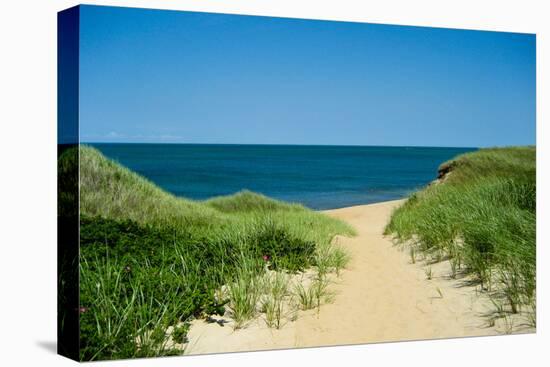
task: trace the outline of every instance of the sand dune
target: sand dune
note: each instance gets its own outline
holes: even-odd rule
[[[352,344],[499,334],[504,326],[489,326],[487,315],[491,312],[491,304],[487,297],[478,295],[474,287],[465,285],[463,280],[452,280],[445,278],[449,271],[449,264],[444,262],[432,266],[433,278],[428,280],[421,264],[412,264],[409,255],[395,247],[389,238],[383,236],[383,230],[392,212],[403,201],[392,201],[375,204],[358,206],[326,211],[326,214],[346,221],[357,230],[358,235],[354,238],[338,237],[334,239],[351,253],[352,259],[348,267],[332,285],[335,295],[333,303],[322,305],[320,310],[300,312],[296,321],[290,322],[279,330],[269,329],[260,318],[243,329],[233,330],[231,321],[223,326],[217,323],[207,323],[201,320],[194,320],[189,334],[189,344],[185,353],[194,354]]]

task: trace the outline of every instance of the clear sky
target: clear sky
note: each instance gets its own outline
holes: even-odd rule
[[[80,137],[83,142],[131,142],[378,145],[438,146],[461,146],[472,147],[535,144],[535,35],[367,24],[108,7],[82,6],[80,18]]]

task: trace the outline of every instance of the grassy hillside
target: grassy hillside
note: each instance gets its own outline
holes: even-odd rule
[[[412,196],[405,204],[395,211],[386,229],[386,234],[393,234],[398,241],[410,247],[412,258],[418,252],[434,260],[448,258],[451,265],[450,275],[454,277],[459,273],[472,274],[480,283],[482,288],[489,291],[501,313],[526,311],[533,312],[532,322],[534,327],[536,255],[536,152],[534,147],[513,147],[507,148],[484,149],[462,155],[440,166],[440,180]]]
[[[91,147],[81,146],[79,150],[66,151],[60,158],[58,167],[60,179],[75,169],[76,155],[80,155],[80,233],[81,239],[80,280],[81,360],[92,360],[152,356],[181,353],[167,345],[165,331],[170,326],[179,325],[173,334],[178,336],[180,342],[185,340],[186,328],[184,323],[190,317],[222,312],[229,306],[235,318],[243,321],[256,315],[255,304],[251,306],[254,291],[248,281],[268,269],[293,272],[315,267],[320,275],[344,267],[346,256],[342,250],[331,245],[331,238],[337,234],[353,235],[352,229],[342,222],[312,211],[300,205],[284,203],[246,191],[231,196],[216,198],[202,202],[178,198],[162,190],[144,178],[108,159]],[[219,295],[219,288],[232,283],[229,294]],[[63,196],[60,196],[60,212],[63,212]]]

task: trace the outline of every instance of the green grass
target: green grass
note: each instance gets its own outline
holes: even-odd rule
[[[353,230],[344,223],[296,204],[283,203],[246,190],[231,196],[216,198],[201,202],[176,197],[162,190],[144,178],[105,157],[94,148],[83,146],[66,152],[59,158],[58,169],[60,180],[74,172],[76,164],[80,158],[80,294],[81,360],[98,360],[178,354],[167,342],[166,330],[191,318],[230,311],[239,325],[256,316],[256,305],[261,293],[255,283],[265,269],[298,272],[310,267],[341,269],[345,264],[348,256],[330,243],[335,234],[354,235]],[[63,213],[72,199],[70,195],[59,195],[59,212]],[[224,296],[218,296],[223,285],[229,290]],[[276,324],[277,315],[272,313],[269,318]]]
[[[244,326],[246,322],[254,318],[257,313],[257,306],[260,299],[262,289],[261,278],[257,266],[253,260],[245,257],[242,261],[241,265],[237,267],[235,280],[228,285],[229,305],[232,316],[235,322],[235,328],[240,328]]]
[[[264,282],[262,288],[265,293],[263,297],[261,306],[264,313],[265,311],[265,318],[267,327],[279,329],[282,327],[282,320],[284,316],[285,302],[286,298],[290,295],[289,284],[290,280],[288,275],[283,272],[275,272],[272,274],[266,274],[263,279]]]
[[[485,149],[461,155],[441,165],[440,170],[449,172],[440,183],[431,185],[411,196],[404,205],[394,212],[385,232],[394,235],[397,241],[411,247],[411,254],[420,253],[435,259],[449,258],[451,263],[451,276],[455,278],[458,272],[474,275],[483,289],[491,290],[493,295],[506,305],[511,313],[517,313],[523,308],[533,307],[535,300],[536,246],[536,152],[534,146]]]
[[[329,284],[329,280],[324,276],[319,276],[314,278],[308,286],[304,286],[301,282],[296,284],[294,288],[294,294],[296,295],[298,303],[298,307],[303,310],[307,310],[315,308],[319,309],[321,305],[325,300],[329,299],[330,295],[328,288]]]

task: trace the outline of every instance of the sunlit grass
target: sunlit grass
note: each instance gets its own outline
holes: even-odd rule
[[[420,252],[435,259],[449,258],[451,266],[450,276],[455,278],[460,270],[475,277],[483,290],[489,290],[506,304],[510,312],[516,313],[534,303],[535,295],[536,251],[536,163],[534,147],[513,147],[508,148],[484,149],[462,155],[442,165],[442,169],[449,171],[442,183],[431,185],[410,197],[406,203],[395,211],[386,229],[386,234],[392,234],[398,242],[410,245],[411,261],[415,261],[415,252]]]
[[[265,294],[269,296],[264,306],[268,325],[277,328],[281,326],[283,293],[280,279],[276,278],[266,291],[262,273],[270,271],[297,273],[309,268],[316,268],[320,272],[340,271],[349,259],[344,250],[331,244],[334,235],[353,235],[354,231],[345,223],[297,204],[285,203],[246,191],[231,196],[215,198],[202,202],[176,197],[162,190],[141,176],[106,158],[94,148],[83,146],[65,152],[59,159],[59,175],[62,180],[72,172],[79,156],[80,162],[80,299],[82,312],[80,322],[81,360],[112,359],[177,354],[183,352],[174,347],[166,331],[183,324],[190,318],[229,312],[239,328],[258,315],[258,305]],[[62,194],[60,198],[60,214],[67,208]],[[178,327],[176,334],[185,334],[186,329]],[[177,339],[185,340],[185,335],[178,335]],[[68,205],[73,198],[67,198]]]

